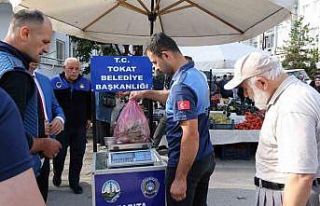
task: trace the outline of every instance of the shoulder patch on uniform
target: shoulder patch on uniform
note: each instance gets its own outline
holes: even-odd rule
[[[178,111],[179,110],[187,110],[191,109],[191,105],[189,100],[181,100],[177,102]]]
[[[57,88],[61,88],[62,87],[62,83],[59,81],[57,81],[55,85]]]

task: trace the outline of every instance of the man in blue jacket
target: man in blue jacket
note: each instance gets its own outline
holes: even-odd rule
[[[44,108],[43,112],[45,121],[45,133],[47,136],[54,137],[61,132],[64,128],[65,117],[62,109],[56,99],[51,83],[50,79],[37,71],[37,70],[33,72],[32,70],[38,67],[38,63],[31,63],[29,70],[34,76],[34,80],[38,89],[42,104],[40,108]],[[43,163],[41,167],[40,174],[37,178],[37,182],[41,193],[45,201],[47,200],[48,190],[48,184],[50,169],[50,162],[48,158],[45,158]]]
[[[80,75],[80,63],[78,59],[74,58],[67,58],[64,63],[64,69],[62,73],[54,77],[51,81],[57,99],[63,110],[66,117],[65,130],[57,136],[57,140],[61,142],[62,146],[62,150],[58,154],[53,161],[53,173],[54,171],[53,184],[56,186],[60,186],[61,182],[61,177],[67,152],[67,148],[70,146],[69,184],[69,185],[75,194],[82,194],[82,188],[79,184],[80,176],[86,145],[86,131],[90,124],[91,114],[91,107],[90,103],[91,95],[91,85],[89,80]]]
[[[46,134],[50,136],[54,136],[58,134],[63,130],[64,126],[65,118],[64,113],[62,108],[59,104],[54,94],[50,79],[37,71],[34,72],[35,77],[35,81],[41,93],[39,94],[43,97],[45,109],[44,111],[45,113],[45,118],[48,123],[46,126]]]
[[[40,55],[48,52],[52,33],[52,26],[50,20],[39,11],[21,10],[14,14],[4,41],[0,41],[0,86],[9,94],[16,104],[20,112],[23,121],[27,139],[29,144],[29,148],[31,152],[37,160],[34,166],[35,174],[38,175],[38,170],[41,164],[39,156],[40,152],[49,158],[51,158],[58,153],[61,146],[59,142],[51,138],[47,138],[44,134],[44,120],[41,116],[41,112],[38,107],[40,101],[32,75],[28,71],[30,62],[40,62]]]

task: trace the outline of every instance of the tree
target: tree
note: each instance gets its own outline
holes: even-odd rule
[[[119,55],[119,52],[118,52],[114,49],[112,44],[110,44],[102,43],[85,39],[82,39],[77,37],[71,36],[71,41],[77,44],[75,56],[79,58],[81,62],[84,62],[89,63],[89,65],[84,68],[84,73],[90,73],[90,63],[90,59],[93,54],[94,50],[99,55],[110,55],[112,56]]]
[[[309,76],[313,77],[316,71],[316,64],[319,60],[319,52],[317,47],[318,43],[318,37],[313,38],[309,34],[310,30],[309,28],[309,24],[303,24],[303,17],[299,17],[298,19],[294,21],[291,29],[290,36],[290,41],[285,41],[285,45],[282,49],[283,53],[285,54],[285,58],[282,62],[282,66],[286,69],[305,69]]]
[[[76,43],[76,47],[75,56],[79,58],[81,62],[89,62],[91,56],[93,51],[95,50],[99,51],[100,50],[100,46],[98,42],[91,41],[86,39],[82,39],[72,36],[71,37],[71,41],[74,43]]]
[[[84,69],[84,73],[90,73],[90,59],[93,54],[93,52],[95,52],[99,55],[110,56],[116,56],[120,55],[124,56],[131,55],[138,56],[142,56],[143,54],[143,47],[140,45],[134,45],[133,48],[133,55],[129,50],[129,45],[123,45],[125,51],[121,52],[118,45],[117,44],[103,43],[80,38],[72,36],[70,36],[72,42],[76,43],[76,51],[75,56],[79,58],[81,62],[89,63],[89,65]]]

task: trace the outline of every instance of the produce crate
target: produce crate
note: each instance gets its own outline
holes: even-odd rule
[[[221,146],[220,155],[221,160],[250,160],[253,156],[255,152],[256,148],[256,144],[248,143],[239,143],[235,144],[225,145]]]
[[[234,124],[230,123],[232,124],[212,124],[211,128],[209,129],[222,129],[223,130],[234,129]]]
[[[208,121],[210,122],[209,129],[234,129],[235,127],[234,121],[233,120],[229,121],[226,123],[217,123],[213,120]]]

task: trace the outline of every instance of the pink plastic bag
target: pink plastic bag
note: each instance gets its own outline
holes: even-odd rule
[[[117,144],[136,143],[144,143],[149,141],[150,136],[150,132],[147,119],[146,118],[143,112],[136,101],[134,100],[129,100],[129,101],[124,107],[120,114],[118,119],[114,130],[114,134],[115,140]]]

